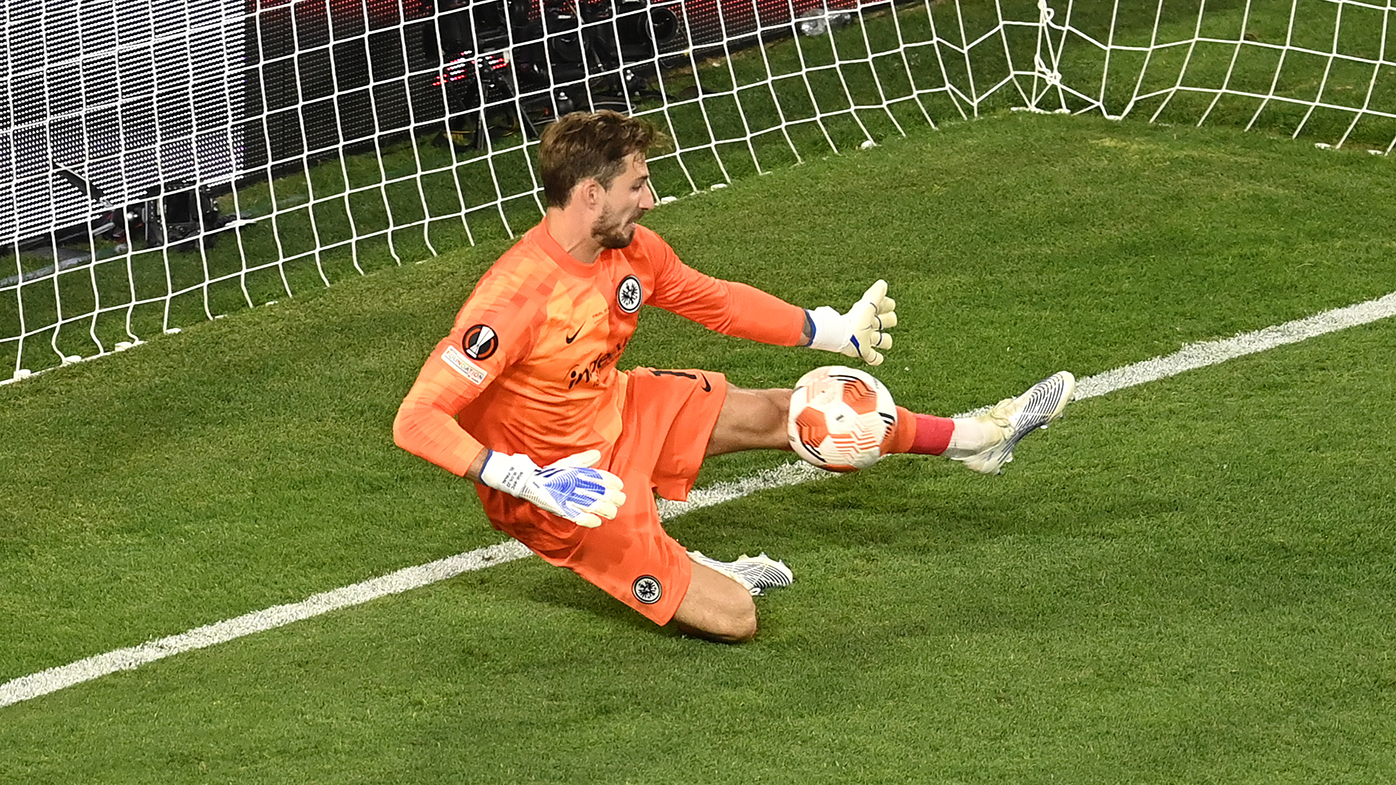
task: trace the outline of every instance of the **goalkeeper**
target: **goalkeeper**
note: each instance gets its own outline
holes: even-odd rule
[[[645,155],[661,136],[644,120],[604,112],[571,114],[545,129],[538,149],[547,207],[546,215],[486,272],[458,314],[452,330],[433,350],[397,414],[393,432],[397,445],[475,483],[489,521],[554,565],[566,567],[660,625],[676,623],[685,633],[730,643],[749,640],[757,631],[753,594],[793,580],[784,564],[759,555],[723,563],[684,549],[661,526],[654,496],[685,500],[705,457],[749,449],[790,449],[786,423],[791,390],[747,390],[730,385],[720,372],[616,368],[645,304],[663,308],[724,334],[783,346],[808,346],[879,364],[897,319],[885,282],[877,281],[847,313],[826,306],[807,311],[744,284],[715,279],[686,266],[659,236],[636,223],[654,205]],[[1021,437],[1056,417],[1071,395],[1071,375],[1059,374],[980,417],[951,420],[901,410],[883,451],[944,454],[983,472],[997,472]]]

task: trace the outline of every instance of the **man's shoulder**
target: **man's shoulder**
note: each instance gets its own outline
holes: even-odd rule
[[[654,230],[641,224],[636,224],[636,231],[632,244],[638,244],[646,248],[653,247],[657,247],[668,249],[670,245]]]
[[[534,227],[519,237],[514,244],[501,254],[492,267],[507,266],[515,266],[522,264],[545,262],[550,256],[541,244],[537,235],[538,227]]]
[[[544,307],[555,282],[556,270],[545,254],[533,253],[516,245],[497,259],[478,279],[457,316],[457,320],[475,318],[472,314],[477,315],[484,312],[509,313],[521,316]]]
[[[657,232],[637,223],[635,233],[630,244],[621,253],[633,264],[654,269],[661,268],[676,257],[674,250]]]
[[[480,281],[481,286],[493,279],[501,279],[516,288],[532,288],[541,284],[546,280],[556,276],[558,268],[547,252],[526,233],[512,246],[497,258],[485,272]]]

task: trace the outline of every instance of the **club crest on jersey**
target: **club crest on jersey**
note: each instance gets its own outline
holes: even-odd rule
[[[483,324],[477,324],[467,329],[462,340],[462,346],[467,356],[475,360],[485,360],[494,354],[498,347],[498,336],[492,328]]]
[[[628,275],[620,283],[616,291],[616,301],[621,310],[628,314],[635,313],[641,307],[643,300],[643,289],[637,277],[633,275]]]
[[[663,597],[663,591],[660,582],[652,576],[645,575],[636,579],[632,587],[632,591],[637,600],[646,605],[653,605]]]

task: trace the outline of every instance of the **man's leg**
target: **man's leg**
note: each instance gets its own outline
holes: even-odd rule
[[[747,390],[729,384],[726,397],[708,443],[705,457],[752,449],[775,449],[791,451],[786,420],[792,393],[790,389]]]
[[[968,468],[979,473],[999,474],[1005,464],[1012,461],[1015,447],[1024,437],[1058,419],[1074,395],[1075,377],[1067,372],[1059,372],[1039,382],[1017,397],[1005,399],[978,416],[954,418],[946,418],[914,413],[898,406],[898,425],[882,444],[882,454],[905,453],[939,455],[961,462]]]
[[[1006,399],[979,416],[950,418],[914,413],[898,405],[898,426],[883,443],[883,454],[904,453],[939,455],[962,462],[975,472],[997,474],[1012,458],[1014,447],[1027,435],[1059,418],[1074,394],[1075,380],[1071,373],[1061,372],[1043,380],[1015,398]],[[749,449],[790,449],[786,422],[791,393],[788,389],[746,390],[729,385],[727,395],[706,450],[707,457]]]
[[[995,473],[1012,458],[1013,448],[1024,436],[1056,419],[1072,396],[1076,380],[1064,372],[1044,380],[1016,398],[1005,400],[981,416],[951,419],[918,414],[898,406],[898,428],[884,444],[884,451],[941,455],[964,462],[975,471]],[[756,634],[755,606],[748,588],[729,576],[695,561],[688,593],[673,618],[686,633],[724,642],[745,642]],[[751,449],[790,450],[787,421],[791,389],[747,390],[730,385],[706,449],[706,457]]]
[[[692,574],[688,590],[673,619],[685,634],[725,643],[741,643],[753,639],[757,629],[755,604],[749,590],[732,578],[704,565],[695,562],[692,566]]]
[[[726,643],[739,643],[751,640],[757,629],[756,609],[750,589],[732,577],[695,561],[688,591],[673,618],[683,633]],[[750,449],[790,449],[786,428],[786,419],[791,393],[788,389],[748,390],[728,384],[726,397],[706,449],[706,457]]]

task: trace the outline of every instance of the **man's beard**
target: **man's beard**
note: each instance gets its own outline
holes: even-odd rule
[[[594,223],[591,229],[592,236],[603,248],[614,249],[620,249],[628,247],[633,240],[635,228],[632,224],[628,231],[624,228],[629,221],[618,220],[614,211],[607,207]]]

